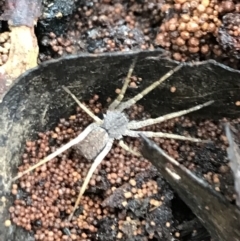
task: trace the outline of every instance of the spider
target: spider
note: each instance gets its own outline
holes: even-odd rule
[[[92,165],[89,170],[81,188],[77,199],[74,206],[73,210],[68,219],[71,220],[77,208],[93,174],[96,169],[110,151],[112,147],[114,140],[118,140],[121,147],[135,155],[140,156],[140,153],[133,150],[124,143],[122,139],[124,136],[135,137],[139,137],[139,135],[143,134],[147,137],[152,137],[169,138],[187,141],[198,142],[207,142],[200,139],[173,134],[159,132],[141,131],[136,129],[138,129],[151,125],[157,124],[167,120],[187,114],[191,112],[196,111],[213,103],[213,101],[209,101],[207,102],[188,109],[164,115],[154,119],[152,118],[140,121],[130,121],[124,111],[132,106],[168,78],[180,69],[184,65],[179,65],[171,70],[158,80],[153,83],[141,92],[132,98],[124,102],[122,102],[130,80],[136,62],[136,58],[130,67],[122,88],[118,96],[109,106],[106,112],[103,116],[103,120],[96,116],[70,92],[70,90],[63,86],[63,88],[94,121],[94,122],[89,125],[75,138],[36,164],[16,176],[13,180],[14,181],[40,166],[46,163],[71,147],[77,148],[84,157],[90,160],[94,160]]]

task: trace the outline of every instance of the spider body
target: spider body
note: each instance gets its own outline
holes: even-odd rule
[[[127,129],[127,125],[129,121],[127,116],[123,113],[118,111],[107,111],[106,114],[103,114],[103,122],[101,122],[87,135],[85,139],[81,141],[73,147],[76,151],[77,154],[85,157],[86,159],[91,160],[95,159],[103,149],[106,145],[108,140],[112,139],[113,140],[118,140],[122,139],[125,134]]]
[[[108,111],[107,112],[104,116],[104,118],[102,126],[107,132],[109,134],[109,138],[111,138],[119,140],[126,134],[127,126],[129,121],[127,116],[123,113],[117,110],[115,111],[110,111],[112,110]]]
[[[74,146],[73,147],[75,150],[76,155],[82,156],[86,158],[88,160],[93,160],[102,150],[106,145],[107,142],[109,138],[109,136],[106,130],[99,126],[96,126],[86,137],[86,138]]]
[[[75,212],[93,174],[96,169],[109,152],[111,150],[114,140],[118,140],[118,143],[121,147],[135,155],[139,155],[141,154],[130,149],[122,140],[123,136],[138,137],[143,134],[147,137],[152,137],[169,138],[187,141],[198,142],[204,142],[203,140],[195,138],[160,132],[140,131],[138,129],[151,125],[160,123],[167,120],[187,114],[200,109],[213,103],[213,100],[193,107],[188,109],[172,113],[153,119],[152,118],[140,121],[130,121],[124,112],[124,110],[129,108],[159,85],[182,67],[182,65],[177,66],[145,89],[134,97],[122,103],[122,101],[130,80],[130,78],[134,68],[135,61],[130,68],[126,79],[118,97],[111,103],[102,120],[96,116],[83,104],[65,87],[63,87],[66,92],[69,93],[78,104],[94,121],[94,122],[85,128],[78,136],[38,163],[17,176],[13,180],[17,179],[54,158],[63,152],[72,147],[78,150],[81,155],[90,160],[94,160],[90,169],[85,178],[78,197],[76,201],[69,219],[70,220]]]

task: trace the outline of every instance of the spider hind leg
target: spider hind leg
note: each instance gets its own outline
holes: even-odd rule
[[[105,157],[108,154],[112,147],[113,143],[113,139],[110,139],[107,143],[103,150],[100,153],[96,158],[90,168],[87,174],[87,175],[84,180],[82,187],[80,188],[80,192],[74,206],[73,210],[68,219],[70,221],[72,218],[82,198],[82,197],[86,190],[89,183],[94,172]]]
[[[57,150],[46,157],[38,162],[38,163],[32,166],[26,170],[18,174],[17,176],[12,179],[12,181],[15,181],[25,175],[48,162],[59,155],[73,146],[77,144],[85,138],[97,125],[96,123],[92,123],[79,135],[75,138],[70,141],[69,142],[58,149]]]
[[[80,102],[77,98],[67,87],[63,86],[61,87],[65,90],[64,91],[68,93],[79,106],[82,110],[90,116],[94,121],[98,123],[102,123],[102,120],[99,118],[94,114],[93,113],[90,109],[87,108],[84,104]]]

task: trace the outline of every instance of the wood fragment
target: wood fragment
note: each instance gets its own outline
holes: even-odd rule
[[[240,207],[240,150],[234,139],[233,133],[232,133],[231,129],[230,124],[226,124],[225,131],[226,129],[226,134],[229,144],[229,148],[228,146],[227,151],[228,157],[230,161],[230,166],[232,170],[234,178],[234,183],[236,194],[237,194],[236,201],[237,206]]]

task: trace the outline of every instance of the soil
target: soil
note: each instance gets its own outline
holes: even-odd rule
[[[25,13],[25,22],[32,22],[37,16],[38,20],[35,30],[40,50],[38,58],[38,63],[51,59],[73,54],[80,54],[85,52],[92,53],[112,52],[121,51],[158,49],[162,48],[166,50],[166,56],[174,59],[178,61],[185,61],[214,59],[239,70],[239,62],[238,41],[239,35],[238,24],[240,17],[240,5],[231,0],[220,2],[215,0],[205,1],[195,1],[189,8],[187,1],[169,1],[157,0],[149,2],[145,1],[106,0],[78,1],[46,0],[42,1],[42,7],[41,16],[30,7],[31,14],[24,12],[25,6],[25,0],[20,0],[16,1],[8,0],[7,3],[3,0],[0,3],[0,12],[4,12],[7,17],[11,16],[13,22],[19,22],[18,13]],[[0,54],[0,65],[4,64],[8,57],[9,42],[4,41],[1,46],[3,48]],[[15,5],[23,9],[15,14],[5,13],[6,9]],[[2,21],[2,26],[0,33],[8,31],[7,23]],[[191,26],[186,28],[180,25],[190,20]],[[38,1],[36,0],[34,4],[39,5]],[[196,6],[200,4],[199,8]],[[175,28],[179,25],[178,29]]]
[[[69,214],[76,198],[83,179],[91,163],[76,155],[72,149],[25,177],[12,187],[12,194],[16,197],[13,206],[9,209],[12,221],[27,230],[38,240],[157,240],[199,240],[209,241],[211,237],[196,218],[151,164],[145,160],[140,161],[135,157],[128,154],[115,145],[107,157],[98,169],[90,184],[82,203],[71,224],[65,221]],[[132,1],[128,4],[124,0],[119,4],[113,0],[111,7],[106,7],[107,0],[103,5],[101,1],[70,1],[68,6],[65,1],[58,1],[59,5],[54,1],[44,1],[44,7],[43,14],[38,21],[35,31],[40,49],[38,60],[39,64],[47,60],[73,54],[80,54],[84,52],[95,53],[122,51],[156,49],[163,46],[156,45],[155,41],[161,23],[164,17],[159,11],[158,5],[160,1],[154,1],[152,7],[143,1]],[[201,145],[192,143],[154,138],[154,141],[173,157],[192,171],[210,183],[214,189],[220,193],[230,202],[235,204],[236,195],[234,189],[234,182],[226,154],[227,142],[223,129],[223,123],[229,121],[238,131],[240,127],[240,119],[202,120],[195,120],[183,117],[146,129],[154,131],[159,130],[166,132],[214,140],[214,144]],[[18,171],[24,170],[79,133],[91,120],[78,109],[75,115],[59,122],[55,129],[46,133],[39,133],[39,139],[27,142],[22,163]],[[219,57],[220,50],[215,38],[209,46],[217,45],[215,59],[239,70],[238,52],[233,44],[227,45],[236,56],[230,57],[224,54]],[[9,29],[5,21],[1,22],[2,49],[0,62],[5,63],[8,57],[9,46],[10,42],[6,33]],[[139,119],[146,118],[147,114],[139,106],[135,106],[130,114],[130,118]],[[88,104],[97,115],[102,111],[102,106],[94,99]],[[141,143],[137,140],[126,138],[128,145],[138,148]],[[209,54],[199,56],[189,55],[191,59],[198,60],[209,59]],[[227,35],[228,20],[221,29],[223,37]],[[171,52],[166,52],[167,56],[172,58],[174,53],[171,49],[165,48]],[[115,16],[111,13],[112,9],[121,14]],[[0,1],[0,7],[4,5],[4,1]],[[132,88],[136,87],[133,81]],[[221,40],[226,46],[226,41]],[[4,6],[0,10],[3,13]]]
[[[146,160],[137,158],[126,152],[115,144],[111,151],[94,174],[82,202],[73,219],[70,223],[66,221],[78,194],[79,189],[91,163],[75,153],[74,147],[43,166],[38,168],[32,173],[21,178],[18,183],[13,185],[12,192],[15,196],[14,206],[10,207],[11,218],[14,223],[31,232],[37,240],[156,240],[198,240],[206,241],[211,239],[206,231],[192,213],[180,199],[152,165]],[[223,130],[223,123],[229,121],[235,128],[239,130],[240,119],[230,120],[225,118],[219,121],[205,120],[193,120],[186,117],[180,117],[145,129],[149,130],[166,132],[212,140],[215,144],[199,144],[181,141],[154,138],[154,141],[158,144],[169,154],[192,171],[209,182],[213,188],[226,197],[231,203],[235,203],[235,194],[232,175],[228,163],[226,154],[227,142]],[[28,141],[23,156],[23,164],[18,167],[20,172],[37,162],[42,158],[73,137],[89,124],[91,119],[77,107],[77,113],[66,119],[61,119],[55,129],[46,133],[39,133],[39,139]],[[151,117],[144,111],[142,106],[134,106],[128,113],[130,119],[142,119]],[[102,106],[97,101],[98,97],[96,94],[89,102],[89,106],[96,115],[102,112]],[[140,144],[139,139],[125,138],[126,143],[133,148],[139,148]]]

